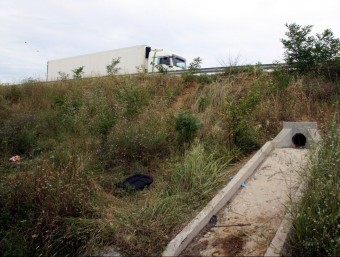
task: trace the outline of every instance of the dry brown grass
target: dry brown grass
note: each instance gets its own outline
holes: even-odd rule
[[[186,84],[181,78],[161,75],[151,76],[125,76],[43,83],[34,83],[0,88],[0,207],[1,211],[0,250],[9,254],[21,255],[13,247],[20,249],[22,254],[62,255],[66,253],[78,254],[85,251],[90,254],[98,246],[113,245],[121,252],[127,255],[159,255],[166,244],[200,209],[219,188],[228,182],[227,173],[236,171],[222,164],[240,160],[277,134],[283,121],[317,121],[320,129],[339,112],[339,86],[307,78],[290,79],[289,83],[283,83],[276,75],[263,72],[247,71],[220,77],[209,84]],[[193,143],[179,144],[175,123],[178,113],[184,109],[202,122],[203,126],[198,132]],[[150,188],[141,192],[125,192],[115,187],[115,183],[138,171],[153,176],[154,182]],[[193,169],[191,164],[198,161],[197,155],[211,156],[200,164],[203,168],[199,170]],[[19,153],[22,157],[22,163],[12,165],[8,163],[8,157]],[[181,186],[181,179],[183,175],[189,183],[193,183],[189,189]],[[44,217],[43,227],[35,222]],[[215,179],[209,180],[212,170],[216,173]],[[201,185],[196,180],[200,175],[204,178]]]

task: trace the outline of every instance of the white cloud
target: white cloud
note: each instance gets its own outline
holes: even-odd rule
[[[315,32],[320,32],[329,27],[334,33],[336,37],[340,37],[340,25],[338,15],[340,4],[339,0],[326,0],[322,2],[314,0],[240,0],[236,1],[224,0],[165,0],[161,1],[147,0],[127,0],[123,1],[103,0],[37,0],[33,1],[19,0],[2,0],[0,4],[0,82],[7,82],[18,81],[24,76],[32,76],[46,73],[47,60],[135,45],[146,44],[172,50],[184,56],[190,61],[195,57],[200,56],[205,67],[219,66],[222,59],[226,63],[239,58],[240,64],[254,63],[259,61],[263,63],[269,63],[282,58],[283,51],[280,40],[284,35],[286,29],[284,24],[295,22],[302,25],[315,25]]]

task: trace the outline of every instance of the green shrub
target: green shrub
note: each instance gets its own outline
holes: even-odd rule
[[[95,122],[98,132],[103,135],[106,135],[117,122],[117,117],[112,113],[108,111],[102,113],[96,123]]]
[[[260,102],[261,98],[261,84],[255,83],[247,95],[237,100],[229,97],[227,99],[227,116],[229,140],[231,148],[233,145],[239,148],[242,152],[246,153],[250,152],[258,147],[256,126],[253,121],[253,114],[257,106]]]
[[[22,86],[16,85],[11,85],[13,86],[9,86],[4,92],[3,98],[11,104],[16,104],[20,101],[23,96],[24,98],[24,93],[22,89]]]
[[[79,79],[83,77],[82,76],[84,73],[84,67],[86,66],[81,66],[77,68],[76,67],[73,71],[72,69],[73,74],[73,78],[75,79]]]
[[[193,59],[193,61],[189,64],[188,69],[182,76],[185,82],[191,82],[195,81],[197,76],[195,76],[195,75],[201,67],[202,61],[203,60],[199,57],[197,57]]]
[[[198,100],[198,111],[200,112],[204,112],[207,107],[208,107],[209,103],[209,99],[205,96],[201,96]]]
[[[291,74],[290,74],[285,70],[276,70],[273,72],[273,76],[275,79],[275,81],[279,90],[283,90],[287,88],[294,80],[294,76]]]
[[[191,113],[187,111],[181,111],[176,118],[176,122],[175,127],[178,134],[178,140],[181,145],[184,143],[190,143],[196,136],[200,128],[204,127],[203,126],[202,122],[195,116]]]
[[[2,140],[0,143],[0,149],[3,153],[5,151],[9,154],[32,154],[32,152],[38,143],[38,129],[39,119],[35,116],[31,114],[19,114],[14,116],[10,119],[5,121],[3,125],[0,128],[0,137]]]
[[[120,62],[120,57],[116,58],[113,58],[111,62],[112,63],[106,66],[107,74],[111,76],[112,76],[118,73],[121,68],[118,68],[117,66]]]
[[[212,75],[202,74],[198,76],[197,77],[197,82],[203,85],[211,84],[212,83],[216,81],[217,77],[218,76]]]
[[[116,91],[116,95],[117,101],[125,106],[125,114],[126,116],[131,117],[135,116],[141,113],[144,106],[146,106],[149,100],[150,96],[147,91],[142,89],[144,88],[136,88],[132,86],[126,86]]]

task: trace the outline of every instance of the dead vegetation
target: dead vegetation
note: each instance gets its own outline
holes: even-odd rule
[[[327,82],[320,78],[296,77],[280,73],[268,73],[251,69],[223,76],[214,76],[208,83],[184,82],[182,78],[165,75],[149,76],[124,76],[81,80],[63,81],[48,84],[31,82],[26,84],[0,87],[0,225],[0,251],[5,255],[74,255],[96,251],[100,247],[110,245],[123,254],[130,255],[159,255],[170,240],[200,209],[222,185],[226,184],[233,165],[273,137],[281,128],[281,121],[317,121],[321,129],[339,111],[339,84]],[[137,172],[150,175],[155,179],[150,188],[139,192],[128,192],[115,187],[116,183]],[[9,163],[8,159],[14,155],[21,155],[21,163]],[[226,239],[242,245],[241,237]],[[227,253],[237,254],[237,247]],[[178,115],[183,110],[189,115]]]

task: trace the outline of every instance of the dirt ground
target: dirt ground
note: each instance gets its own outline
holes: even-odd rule
[[[301,149],[283,148],[281,149],[274,149],[271,153],[255,172],[253,176],[248,179],[245,186],[240,189],[230,201],[217,215],[217,225],[209,224],[201,232],[182,253],[180,256],[263,256],[276,232],[286,211],[286,207],[289,203],[290,196],[294,195],[300,184],[299,170],[306,165],[308,149]]]
[[[181,109],[182,109],[185,104],[185,103],[190,96],[197,90],[198,86],[198,84],[194,82],[193,82],[184,88],[184,89],[177,97],[173,103],[171,107],[172,109],[177,111]]]

